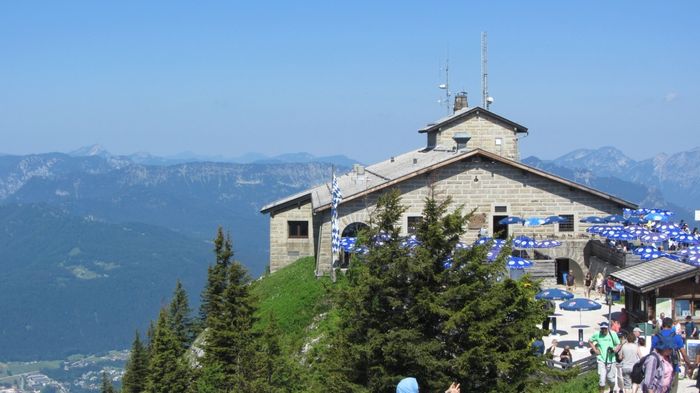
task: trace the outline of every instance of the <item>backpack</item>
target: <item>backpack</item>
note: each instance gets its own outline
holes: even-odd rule
[[[663,366],[660,358],[653,352],[647,355],[646,355],[633,365],[633,367],[630,376],[632,383],[639,384],[643,382],[645,375],[645,362],[649,356],[655,356],[657,363],[657,376],[660,372],[663,376]]]

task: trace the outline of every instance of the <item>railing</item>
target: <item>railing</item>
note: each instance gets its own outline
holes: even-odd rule
[[[607,245],[602,243],[598,240],[593,240],[588,243],[587,247],[589,248],[590,256],[594,256],[609,263],[617,266],[623,268],[627,266],[627,258],[628,254],[622,251],[617,250],[612,248]]]
[[[578,367],[580,375],[581,374],[598,369],[597,368],[597,360],[596,356],[591,355],[591,356],[586,357],[570,363],[561,362],[553,360],[546,360],[547,367],[553,368],[570,369],[576,367]]]

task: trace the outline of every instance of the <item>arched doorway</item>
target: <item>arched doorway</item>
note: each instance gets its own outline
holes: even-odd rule
[[[354,222],[347,225],[343,230],[340,237],[349,237],[356,238],[361,231],[365,230],[370,228],[367,224],[360,222]],[[343,251],[340,256],[340,268],[347,268],[349,264],[351,254],[349,252]]]

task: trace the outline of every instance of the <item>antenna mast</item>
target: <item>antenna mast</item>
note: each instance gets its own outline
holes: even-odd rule
[[[445,96],[444,100],[438,100],[439,104],[444,104],[446,108],[446,114],[450,116],[450,99],[451,93],[449,89],[449,56],[445,63],[445,83],[438,85],[439,89],[445,90]]]
[[[481,36],[481,44],[482,50],[481,55],[482,65],[481,63],[482,79],[482,107],[488,110],[490,105],[493,100],[488,93],[488,71],[487,48],[487,33],[482,31]]]

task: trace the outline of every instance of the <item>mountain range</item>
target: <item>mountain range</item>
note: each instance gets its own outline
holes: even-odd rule
[[[263,273],[268,260],[268,218],[258,212],[263,205],[329,180],[333,165],[341,173],[357,161],[341,156],[316,157],[305,152],[266,158],[256,153],[239,157],[245,163],[199,160],[195,156],[159,157],[145,153],[117,156],[96,145],[71,152],[0,156],[0,286],[0,314],[5,322],[0,329],[0,360],[62,358],[71,353],[91,353],[127,347],[135,329],[142,329],[169,297],[178,277],[188,290],[192,306],[196,309],[207,266],[213,260],[211,241],[219,224],[232,234],[235,258],[245,263],[253,277]],[[676,211],[679,219],[690,221],[700,199],[700,149],[635,161],[613,147],[590,150],[580,149],[549,161],[530,156],[523,161],[528,164],[646,206],[666,207]]]

